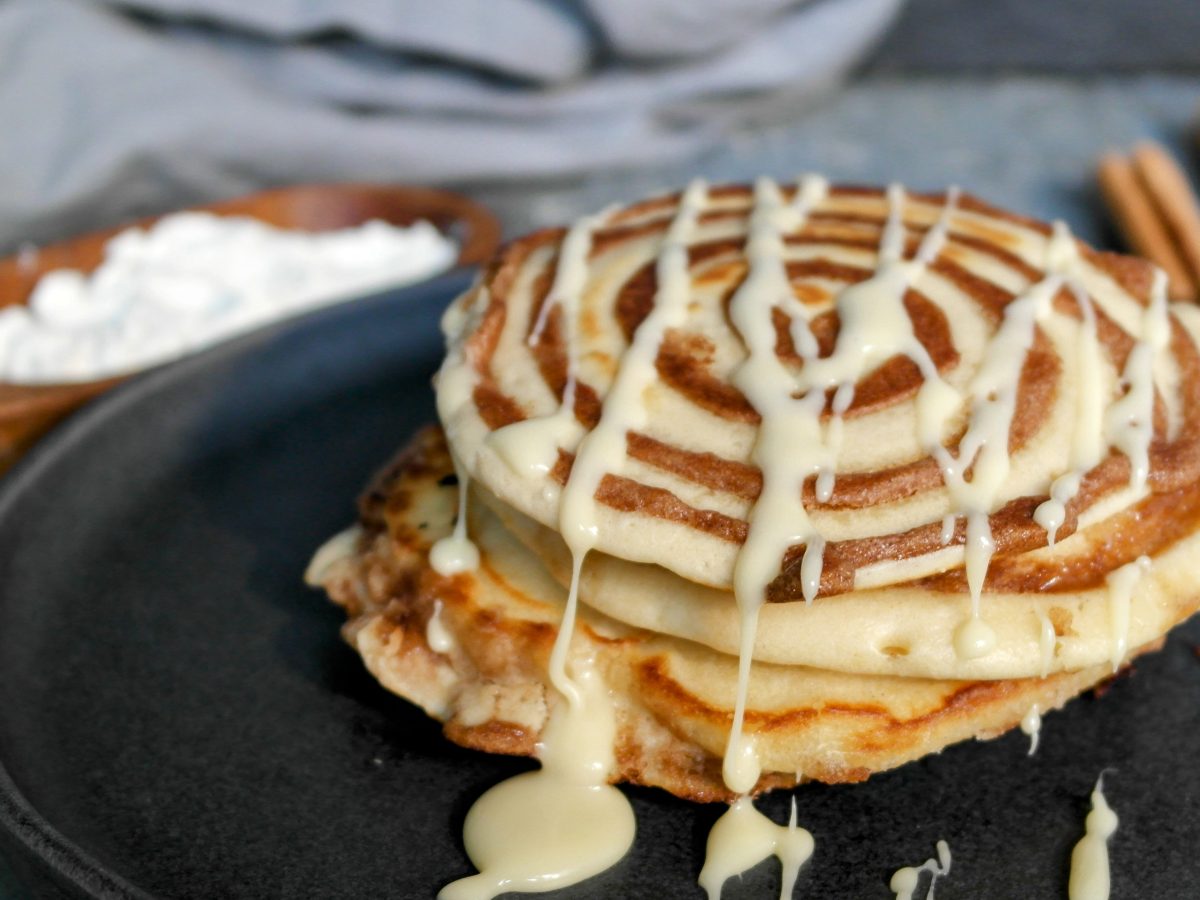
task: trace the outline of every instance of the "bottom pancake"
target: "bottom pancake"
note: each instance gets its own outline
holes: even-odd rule
[[[564,589],[483,503],[472,504],[469,529],[482,560],[477,570],[444,578],[429,566],[429,547],[453,528],[457,494],[452,463],[440,428],[421,432],[360,500],[360,523],[324,545],[306,575],[348,613],[343,633],[384,687],[412,701],[443,723],[446,736],[460,745],[497,753],[534,755],[550,705],[560,701],[549,684],[548,665],[565,599]],[[755,793],[808,780],[853,783],[968,738],[989,738],[1015,727],[1035,704],[1044,713],[1113,675],[1105,665],[1043,678],[970,681],[850,674],[807,667],[754,663],[745,725],[764,765]],[[721,760],[732,719],[738,660],[706,646],[625,625],[582,606],[570,649],[573,658],[587,659],[606,681],[617,710],[616,767],[613,780],[661,787],[679,796],[699,801],[735,799],[721,778]]]

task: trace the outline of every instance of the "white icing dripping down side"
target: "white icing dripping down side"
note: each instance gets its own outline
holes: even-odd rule
[[[1130,603],[1133,592],[1141,578],[1150,566],[1150,558],[1143,556],[1109,573],[1106,579],[1108,589],[1111,661],[1114,674],[1128,655],[1128,636],[1130,621]]]
[[[586,286],[588,274],[588,264],[595,230],[610,216],[611,209],[607,209],[598,214],[581,218],[569,228],[561,243],[554,280],[527,339],[527,345],[531,347],[538,345],[553,308],[560,305],[563,309],[564,323],[567,327],[573,326],[577,306]]]
[[[808,325],[808,312],[794,299],[784,260],[784,233],[801,228],[811,208],[827,194],[827,183],[816,176],[807,176],[799,183],[793,204],[785,204],[777,184],[763,177],[755,184],[755,202],[749,221],[746,249],[749,271],[730,304],[730,315],[747,348],[748,356],[732,378],[763,418],[753,455],[763,473],[763,489],[750,517],[750,534],[735,563],[735,595],[741,617],[738,680],[734,714],[722,772],[727,786],[742,795],[754,788],[762,768],[753,744],[742,731],[759,612],[767,583],[773,578],[788,547],[801,542],[807,545],[801,565],[802,591],[809,602],[819,587],[824,541],[812,526],[801,500],[804,478],[816,474],[818,494],[831,492],[836,449],[841,437],[836,426],[824,434],[819,417],[824,404],[824,392],[814,391],[799,401],[791,396],[796,383],[776,355],[771,309],[782,306],[792,315],[793,342],[802,354],[816,356],[817,344]],[[791,896],[799,870],[813,852],[814,842],[808,831],[798,827],[794,797],[788,827],[777,826],[755,808],[750,797],[742,796],[721,816],[711,829],[699,882],[711,900],[719,899],[724,881],[774,854],[782,865],[781,900]]]
[[[489,789],[471,808],[464,824],[464,844],[479,873],[451,883],[438,893],[439,900],[486,900],[510,891],[540,892],[571,886],[612,866],[626,854],[634,838],[635,822],[631,805],[619,790],[605,782],[614,762],[615,714],[609,693],[599,675],[583,662],[572,674],[573,700],[555,702],[539,747],[540,769],[515,776]]]
[[[568,659],[578,604],[578,582],[583,561],[596,539],[594,492],[605,471],[618,467],[625,454],[625,431],[644,413],[641,402],[647,355],[651,372],[660,340],[644,329],[655,319],[653,312],[641,326],[607,397],[597,427],[578,443],[573,470],[560,496],[560,528],[572,552],[572,582],[550,659],[549,677],[557,694],[538,749],[542,769],[519,775],[492,788],[473,805],[464,825],[464,844],[479,873],[445,886],[438,900],[486,900],[511,890],[543,891],[571,886],[612,866],[626,854],[633,841],[636,826],[630,801],[607,780],[614,766],[615,712],[610,692],[588,660]],[[582,431],[574,417],[574,396],[579,353],[576,318],[587,279],[586,266],[593,232],[602,219],[598,216],[571,228],[564,241],[555,282],[543,312],[554,300],[562,306],[569,375],[560,408],[550,415],[511,425],[492,434],[495,448],[515,467],[550,468],[562,440]],[[693,222],[697,213],[695,195],[704,196],[703,185],[688,189],[694,201],[688,209]],[[682,238],[685,279],[687,233]]]
[[[1167,278],[1161,270],[1155,270],[1150,302],[1142,317],[1140,338],[1129,353],[1121,380],[1128,391],[1108,409],[1104,422],[1105,433],[1109,443],[1119,449],[1129,458],[1131,466],[1131,485],[1138,490],[1144,486],[1149,474],[1148,450],[1153,434],[1153,417],[1155,393],[1153,366],[1155,356],[1166,348],[1171,336],[1166,293]]]
[[[442,654],[448,654],[456,648],[456,641],[441,619],[443,605],[441,600],[435,600],[433,610],[426,624],[426,642],[432,651]]]
[[[1033,704],[1023,717],[1020,723],[1020,727],[1023,733],[1030,737],[1030,747],[1027,755],[1032,756],[1036,753],[1039,743],[1042,720],[1038,704]]]
[[[948,545],[953,538],[956,527],[956,517],[952,514],[948,514],[942,518],[940,537],[940,541],[943,546]]]
[[[749,517],[750,532],[734,566],[734,591],[740,614],[739,672],[734,714],[722,771],[727,787],[741,794],[752,790],[762,770],[753,742],[744,735],[744,715],[758,616],[768,586],[790,546],[806,545],[800,568],[802,593],[809,603],[819,590],[825,541],[814,526],[801,500],[804,481],[815,474],[818,499],[831,496],[841,433],[841,417],[853,400],[855,384],[866,372],[900,352],[915,361],[925,379],[917,399],[922,442],[939,445],[946,420],[958,406],[959,396],[942,380],[923,345],[916,338],[903,300],[906,290],[941,250],[957,195],[952,191],[938,221],[922,242],[913,263],[903,261],[905,235],[902,216],[905,193],[897,184],[888,189],[889,215],[879,247],[880,264],[873,278],[841,291],[836,301],[841,328],[832,356],[819,359],[804,308],[794,301],[784,259],[784,232],[802,226],[810,208],[826,194],[827,184],[810,176],[801,181],[794,204],[785,205],[778,187],[765,177],[757,182],[746,247],[749,272],[730,303],[730,317],[747,348],[747,357],[731,378],[762,418],[752,457],[763,474],[763,489]],[[778,306],[792,313],[793,340],[806,361],[799,378],[794,378],[777,357],[771,311]],[[763,816],[743,797],[714,825],[714,835],[724,834],[729,823]],[[823,429],[821,419],[827,388],[835,390],[830,426]],[[715,836],[710,839],[710,854],[724,845]],[[743,869],[764,857],[762,852]]]
[[[486,441],[514,471],[540,476],[547,476],[558,459],[559,447],[572,448],[583,438],[584,430],[574,414],[579,354],[578,318],[587,285],[588,265],[595,231],[603,225],[610,214],[607,210],[595,215],[582,218],[569,228],[560,247],[554,280],[526,342],[532,346],[538,342],[554,308],[560,309],[567,364],[566,382],[560,404],[554,412],[507,425],[491,433]]]
[[[1060,243],[1073,241],[1065,227],[1059,224],[1047,252],[1046,277],[1006,305],[1001,323],[985,349],[982,362],[969,387],[972,401],[968,428],[960,442],[957,458],[940,446],[933,449],[955,506],[967,516],[965,567],[971,602],[971,616],[955,633],[955,649],[960,658],[972,660],[994,649],[995,632],[980,619],[980,597],[995,546],[988,520],[1012,467],[1007,448],[1021,372],[1038,323],[1051,312],[1053,299],[1065,280],[1056,270],[1064,256]]]
[[[793,796],[788,826],[777,825],[755,808],[750,798],[742,796],[719,818],[710,831],[706,848],[705,862],[699,877],[699,884],[706,892],[709,900],[719,900],[722,888],[727,879],[748,869],[772,855],[777,857],[781,864],[781,881],[780,900],[791,898],[799,871],[814,851],[814,842],[810,833],[797,825],[796,803]]]
[[[749,265],[748,274],[730,302],[729,315],[747,349],[747,356],[731,378],[762,418],[752,457],[762,472],[763,488],[749,518],[749,533],[734,566],[734,592],[740,615],[739,673],[734,715],[723,766],[724,781],[734,792],[745,793],[753,789],[761,770],[753,745],[743,734],[745,706],[758,617],[767,584],[775,577],[787,548],[803,542],[806,546],[801,565],[802,588],[806,601],[812,601],[819,585],[824,544],[803,507],[802,490],[805,478],[832,469],[833,461],[824,442],[820,417],[825,402],[824,391],[811,391],[798,400],[793,395],[795,381],[775,352],[776,335],[770,311],[793,294],[784,261],[784,232],[800,228],[812,203],[818,203],[828,189],[824,181],[806,176],[797,190],[799,203],[785,206],[777,184],[763,177],[755,184],[755,202],[749,223],[746,253]],[[816,345],[806,325],[807,343]]]
[[[1101,461],[1105,450],[1103,422],[1105,399],[1100,389],[1102,374],[1102,351],[1098,340],[1095,311],[1090,297],[1078,279],[1080,261],[1077,245],[1063,223],[1056,221],[1048,253],[1051,265],[1068,276],[1071,289],[1081,312],[1081,322],[1077,350],[1077,372],[1079,394],[1076,400],[1076,418],[1072,434],[1069,461],[1070,469],[1052,482],[1048,498],[1035,509],[1034,520],[1046,530],[1049,544],[1053,546],[1059,529],[1065,520],[1066,506],[1076,495],[1081,487],[1083,475]]]
[[[1069,900],[1108,900],[1110,893],[1110,868],[1107,841],[1116,832],[1119,822],[1117,815],[1109,806],[1103,793],[1103,776],[1101,774],[1091,795],[1091,809],[1085,820],[1085,834],[1073,849],[1068,892]]]
[[[798,381],[803,389],[816,392],[817,388],[837,390],[832,411],[837,422],[853,400],[856,383],[867,373],[895,355],[905,355],[918,367],[923,380],[916,399],[919,439],[925,448],[939,447],[947,419],[958,409],[961,399],[956,391],[942,379],[923,344],[916,338],[904,300],[906,292],[936,258],[946,242],[950,218],[957,207],[959,191],[952,187],[936,223],[926,234],[911,261],[903,260],[905,233],[902,214],[906,200],[903,188],[893,184],[888,190],[889,214],[880,243],[877,269],[871,278],[845,288],[835,300],[840,328],[832,355],[822,358],[807,354]]]
[[[941,378],[925,347],[917,340],[904,300],[907,289],[918,279],[943,248],[959,193],[952,188],[937,221],[922,241],[912,262],[903,260],[904,232],[902,214],[905,201],[904,189],[895,184],[888,189],[889,216],[880,242],[878,271],[871,278],[841,291],[836,301],[840,329],[834,351],[828,358],[807,358],[798,380],[807,391],[835,388],[835,419],[852,403],[854,385],[866,372],[900,353],[915,362],[923,378],[916,400],[919,441],[938,462],[954,504],[954,513],[943,518],[941,536],[944,544],[952,540],[957,516],[966,514],[966,567],[971,596],[971,617],[955,634],[956,653],[969,660],[992,651],[996,634],[980,617],[979,602],[984,579],[994,547],[987,518],[1009,471],[1007,436],[1015,404],[1020,367],[1033,334],[1031,314],[1047,307],[1059,282],[1044,286],[1031,302],[1015,301],[1018,313],[1009,319],[1011,307],[971,387],[975,397],[970,425],[956,460],[941,443],[947,422],[962,403],[958,392]],[[1015,369],[1010,360],[1017,353]],[[832,491],[832,477],[826,485]]]
[[[465,347],[466,337],[474,330],[490,301],[487,286],[481,286],[466,307],[463,300],[457,301],[448,307],[441,320],[441,328],[447,342],[447,356],[435,379],[437,405],[439,418],[446,428],[451,445],[453,445],[453,425],[457,411],[471,402],[473,393],[478,383],[478,370],[472,365],[468,364]]]
[[[1053,661],[1058,639],[1054,626],[1046,612],[1039,608],[1038,612],[1040,668],[1040,675],[1043,679],[1048,675]]]
[[[1122,378],[1126,393],[1105,410],[1105,399],[1101,391],[1101,350],[1097,339],[1095,313],[1090,299],[1077,278],[1081,264],[1077,247],[1062,223],[1056,223],[1049,253],[1052,266],[1066,275],[1083,313],[1079,346],[1078,376],[1080,387],[1070,461],[1071,468],[1052,482],[1049,499],[1038,506],[1033,519],[1046,530],[1051,546],[1065,518],[1065,507],[1079,492],[1084,474],[1100,462],[1107,447],[1117,447],[1131,462],[1130,486],[1137,490],[1143,489],[1149,474],[1149,446],[1152,439],[1155,392],[1153,360],[1167,346],[1170,337],[1165,274],[1156,268],[1149,303],[1142,316],[1136,342],[1127,359]]]
[[[604,398],[600,417],[595,426],[579,443],[570,476],[560,498],[559,517],[560,532],[574,555],[581,555],[594,547],[598,537],[594,495],[604,475],[621,467],[626,455],[627,431],[643,428],[648,414],[643,394],[657,379],[655,361],[667,330],[682,325],[686,319],[691,283],[688,248],[700,212],[707,203],[707,184],[697,179],[684,191],[675,217],[668,228],[656,264],[657,290],[653,307],[636,331],[620,362],[615,378]],[[569,346],[568,360],[578,352]]]
[[[926,860],[920,867],[904,867],[894,873],[889,883],[889,889],[895,893],[895,900],[912,900],[919,885],[921,872],[930,872],[930,880],[924,900],[934,900],[937,879],[948,874],[951,867],[951,855],[949,846],[945,840],[939,840],[936,844],[937,857]]]
[[[457,515],[452,533],[436,541],[430,549],[429,558],[431,567],[440,575],[449,576],[462,572],[475,570],[479,564],[479,553],[477,548],[467,535],[467,505],[469,482],[469,477],[457,455],[452,455],[457,480],[458,498]]]
[[[488,304],[489,296],[486,287],[480,287],[471,306],[465,309],[460,303],[451,304],[442,318],[441,326],[449,344],[446,360],[436,378],[438,410],[443,423],[449,421],[453,412],[469,402],[477,382],[477,374],[472,366],[465,365],[464,337]],[[465,467],[457,455],[452,453],[458,493],[456,519],[452,533],[436,541],[429,551],[429,564],[439,575],[448,576],[476,569],[479,563],[479,552],[467,535],[467,505],[469,478]]]
[[[804,479],[815,474],[818,500],[830,497],[841,438],[841,417],[853,401],[854,386],[864,373],[900,352],[914,360],[925,378],[917,400],[922,442],[939,444],[946,419],[957,408],[959,396],[943,382],[925,348],[916,338],[903,299],[908,287],[941,250],[958,193],[952,191],[938,221],[923,240],[913,263],[904,262],[903,190],[897,184],[888,189],[889,214],[879,248],[879,267],[873,277],[841,292],[836,301],[840,324],[839,337],[831,356],[819,359],[803,306],[795,304],[784,260],[784,231],[801,227],[809,209],[826,194],[827,184],[811,177],[802,180],[794,204],[785,205],[778,187],[767,178],[757,181],[746,249],[749,271],[730,304],[730,317],[747,347],[747,357],[731,379],[759,413],[762,420],[752,457],[763,474],[763,490],[749,517],[750,532],[735,564],[734,591],[740,613],[739,675],[734,714],[722,772],[727,785],[741,794],[752,790],[762,769],[752,742],[744,734],[744,714],[757,621],[766,590],[789,547],[806,545],[800,568],[802,593],[809,603],[819,590],[825,541],[813,525],[801,500]],[[792,313],[793,340],[806,361],[798,379],[792,377],[775,353],[775,337],[770,311],[782,306]],[[727,821],[758,814],[744,797],[713,827],[716,835]],[[830,426],[823,429],[821,419],[827,387],[835,390]]]

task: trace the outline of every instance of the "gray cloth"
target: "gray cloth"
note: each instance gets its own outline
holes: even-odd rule
[[[96,227],[125,217],[282,183],[323,180],[454,181],[570,175],[605,168],[660,164],[712,146],[749,115],[793,113],[799,99],[834,83],[881,36],[900,0],[496,0],[8,0],[0,4],[0,113],[10,126],[0,144],[0,248],[61,236],[62,230]]]

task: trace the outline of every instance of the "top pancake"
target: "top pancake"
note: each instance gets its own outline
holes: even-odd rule
[[[1071,280],[1091,301],[1102,364],[1088,371],[1079,346],[1085,305],[1070,285],[1056,291],[1050,314],[1039,320],[1022,366],[1008,442],[1010,467],[989,517],[996,548],[985,589],[1014,594],[1097,588],[1112,571],[1144,554],[1156,554],[1193,533],[1200,509],[1200,368],[1194,311],[1170,310],[1167,346],[1153,360],[1153,428],[1145,487],[1131,487],[1130,457],[1113,446],[1084,474],[1052,548],[1033,514],[1056,478],[1071,470],[1072,437],[1085,392],[1099,392],[1109,408],[1127,391],[1121,379],[1150,301],[1154,270],[1141,260],[1097,252],[1079,243]],[[561,256],[564,229],[540,231],[509,245],[446,316],[450,353],[438,379],[439,411],[455,453],[468,473],[501,502],[552,529],[558,528],[558,498],[579,440],[595,423],[631,338],[656,303],[656,260],[680,197],[672,194],[605,214],[594,232],[576,321],[568,323],[549,294]],[[745,244],[754,195],[748,187],[713,187],[688,246],[690,297],[684,322],[668,330],[655,359],[657,379],[644,393],[648,422],[627,435],[625,459],[601,480],[597,495],[598,550],[618,559],[661,566],[697,584],[728,591],[762,477],[751,458],[761,419],[731,378],[748,353],[730,320],[728,303],[748,272]],[[804,486],[804,505],[826,543],[820,596],[915,583],[921,590],[963,593],[964,520],[942,544],[943,517],[956,510],[939,468],[918,440],[916,395],[924,379],[911,359],[898,355],[870,366],[856,382],[853,401],[846,413],[832,496],[818,502],[811,477]],[[948,217],[947,241],[902,296],[914,333],[942,378],[963,398],[959,410],[944,421],[941,443],[954,454],[970,419],[973,385],[1010,304],[1045,278],[1054,245],[1051,227],[962,196]],[[807,318],[822,357],[830,355],[839,337],[838,297],[846,287],[869,279],[876,269],[890,202],[881,190],[833,187],[785,239],[786,269],[794,299],[772,310],[777,355],[793,376],[803,379],[795,320]],[[556,461],[544,467],[516,464],[495,433],[507,425],[555,413],[567,382],[567,349],[578,358],[573,429],[564,430]],[[947,195],[908,194],[901,209],[905,258],[912,258],[947,204]],[[783,555],[767,599],[787,602],[799,598],[799,546]]]

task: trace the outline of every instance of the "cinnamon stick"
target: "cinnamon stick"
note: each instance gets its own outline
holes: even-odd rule
[[[1139,144],[1129,158],[1110,152],[1099,161],[1097,177],[1105,200],[1120,230],[1132,249],[1161,267],[1168,276],[1168,292],[1171,300],[1200,302],[1200,204],[1182,168],[1161,145],[1147,141]]]
[[[1195,284],[1200,285],[1200,204],[1187,176],[1173,156],[1161,146],[1152,142],[1143,142],[1134,149],[1133,160],[1140,178],[1149,191],[1165,225],[1170,232]]]
[[[1097,173],[1099,184],[1106,203],[1123,236],[1133,251],[1157,264],[1168,276],[1168,294],[1172,300],[1194,300],[1197,295],[1197,288],[1181,255],[1175,247],[1165,224],[1161,219],[1152,200],[1139,181],[1134,165],[1130,160],[1116,153],[1108,153],[1100,160]]]

